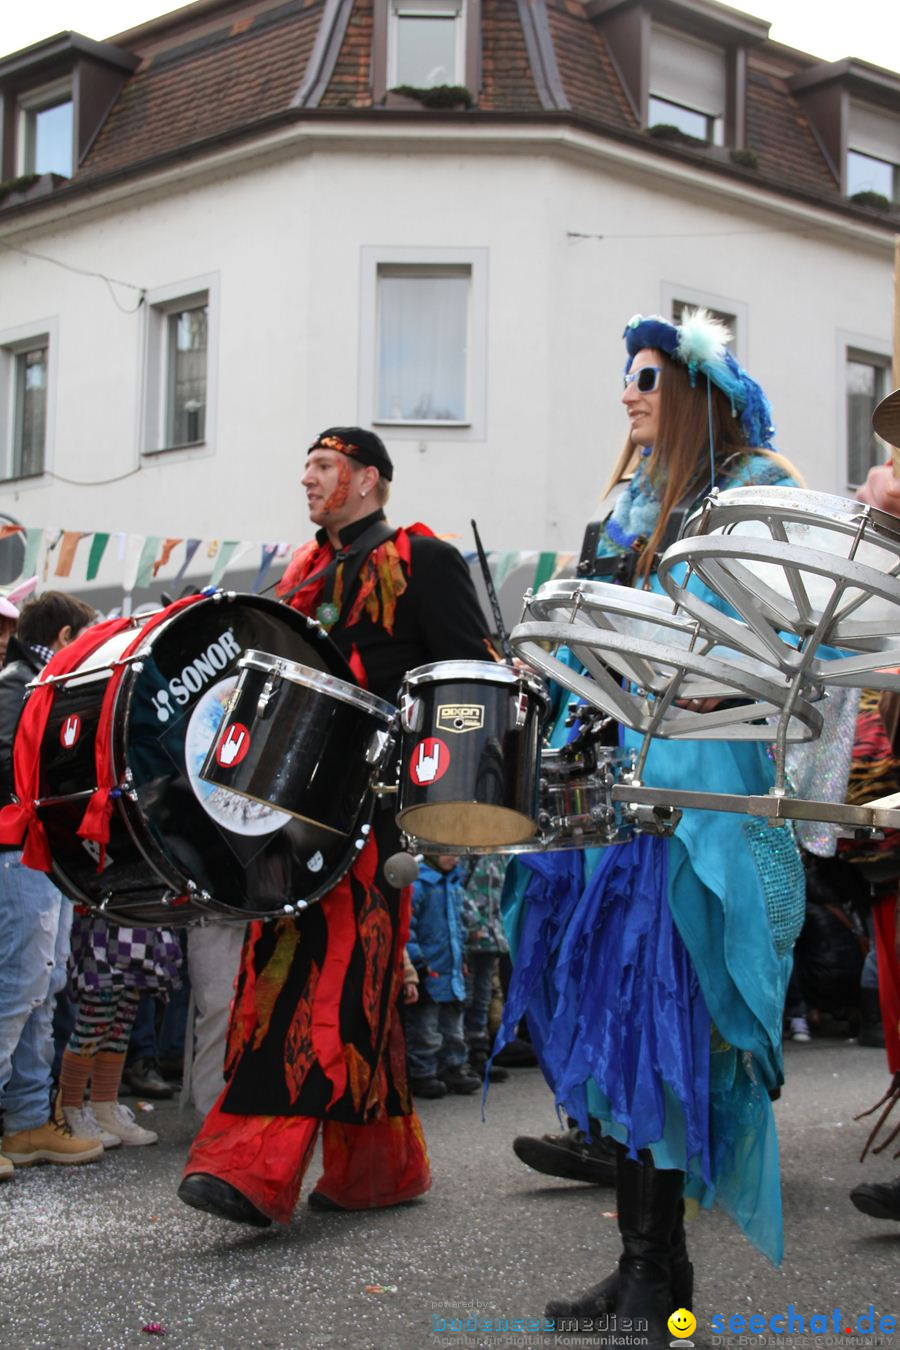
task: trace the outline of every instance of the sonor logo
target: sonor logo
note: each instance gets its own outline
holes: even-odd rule
[[[166,722],[174,713],[171,700],[183,707],[189,703],[192,696],[200,691],[226,669],[232,659],[240,657],[242,650],[235,638],[232,629],[228,629],[202,653],[184,667],[178,676],[172,678],[165,687],[152,696],[159,722]]]
[[[461,733],[481,729],[484,724],[484,705],[463,704],[448,704],[437,706],[437,728],[444,731],[454,733]]]

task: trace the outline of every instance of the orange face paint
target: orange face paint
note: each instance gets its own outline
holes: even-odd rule
[[[344,458],[336,465],[338,480],[333,492],[328,496],[323,504],[323,513],[329,513],[340,509],[347,503],[352,477],[350,469]]]

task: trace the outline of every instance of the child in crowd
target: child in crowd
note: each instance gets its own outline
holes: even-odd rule
[[[138,1125],[130,1109],[117,1102],[130,1034],[143,990],[168,990],[178,979],[182,951],[173,935],[166,929],[125,927],[113,924],[98,915],[77,911],[73,922],[69,980],[71,996],[78,1004],[74,1027],[62,1059],[59,1106],[74,1137],[99,1137],[106,1148],[147,1145],[157,1142],[157,1134]],[[90,1080],[90,1100],[84,1101]]]
[[[419,1000],[406,1006],[406,1020],[410,1082],[414,1096],[440,1098],[450,1092],[466,1094],[477,1090],[481,1081],[469,1068],[464,1030],[465,980],[463,958],[465,946],[464,911],[466,901],[456,857],[449,854],[426,858],[413,891],[411,928],[407,951],[419,978]]]
[[[499,956],[509,950],[502,923],[500,902],[508,859],[498,855],[486,855],[469,861],[465,867],[463,877],[467,904],[466,991],[464,1025],[471,1068],[479,1077],[483,1077],[491,1047],[489,1017]],[[507,1069],[492,1065],[489,1074],[490,1082],[503,1081],[509,1077]]]

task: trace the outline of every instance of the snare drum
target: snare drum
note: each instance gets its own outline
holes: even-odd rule
[[[127,661],[115,698],[108,754],[116,787],[103,870],[98,872],[98,846],[76,834],[96,785],[95,744],[101,705],[113,669],[141,631],[140,623],[111,638],[54,686],[53,703],[41,747],[39,815],[47,832],[52,858],[52,880],[68,895],[124,923],[172,925],[211,915],[239,920],[282,914],[288,904],[316,900],[349,868],[357,841],[202,781],[198,775],[238,680],[237,663],[246,648],[259,648],[350,682],[349,668],[319,627],[288,607],[258,596],[218,594],[177,612],[154,628]]]
[[[358,828],[374,780],[391,750],[397,709],[376,696],[329,673],[251,649],[239,662],[240,679],[229,701],[228,714],[199,774],[203,781],[291,815],[305,823],[344,837]]]
[[[489,662],[461,661],[430,664],[407,673],[401,696],[401,754],[398,823],[410,835],[427,844],[443,846],[491,846],[491,850],[533,839],[537,829],[541,725],[548,701],[542,683],[533,676],[524,677],[507,666]]]
[[[687,520],[684,537],[665,552],[658,574],[668,593],[710,632],[731,643],[738,632],[747,649],[790,675],[802,666],[809,678],[821,683],[896,688],[898,681],[891,669],[900,664],[900,520],[851,500],[796,488],[752,487],[729,489],[716,494]],[[725,599],[740,617],[736,621],[681,586],[686,563],[712,591]],[[843,651],[821,658],[815,653],[823,644]]]
[[[616,747],[597,746],[573,759],[566,748],[541,750],[540,758],[539,806],[536,818],[536,833],[524,842],[501,844],[491,842],[478,845],[441,845],[447,853],[462,856],[478,856],[494,854],[512,855],[603,846],[621,842],[631,837],[632,831],[625,821],[623,809],[613,802],[611,788],[619,779],[624,762],[624,752]],[[429,841],[410,837],[414,848],[429,847]]]

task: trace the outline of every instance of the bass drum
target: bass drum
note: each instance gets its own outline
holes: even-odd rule
[[[102,870],[98,871],[99,847],[76,834],[97,782],[95,748],[101,705],[114,665],[140,634],[140,623],[110,639],[55,685],[53,704],[41,748],[39,815],[48,835],[53,862],[52,879],[66,895],[124,923],[159,924],[187,923],[205,915],[238,920],[277,916],[318,899],[347,871],[366,832],[371,798],[352,832],[343,836],[200,780],[200,771],[238,682],[238,663],[246,649],[258,648],[353,683],[350,669],[319,626],[285,605],[258,596],[218,593],[174,613],[155,627],[129,658],[115,696],[109,747],[115,790],[109,838]]]

